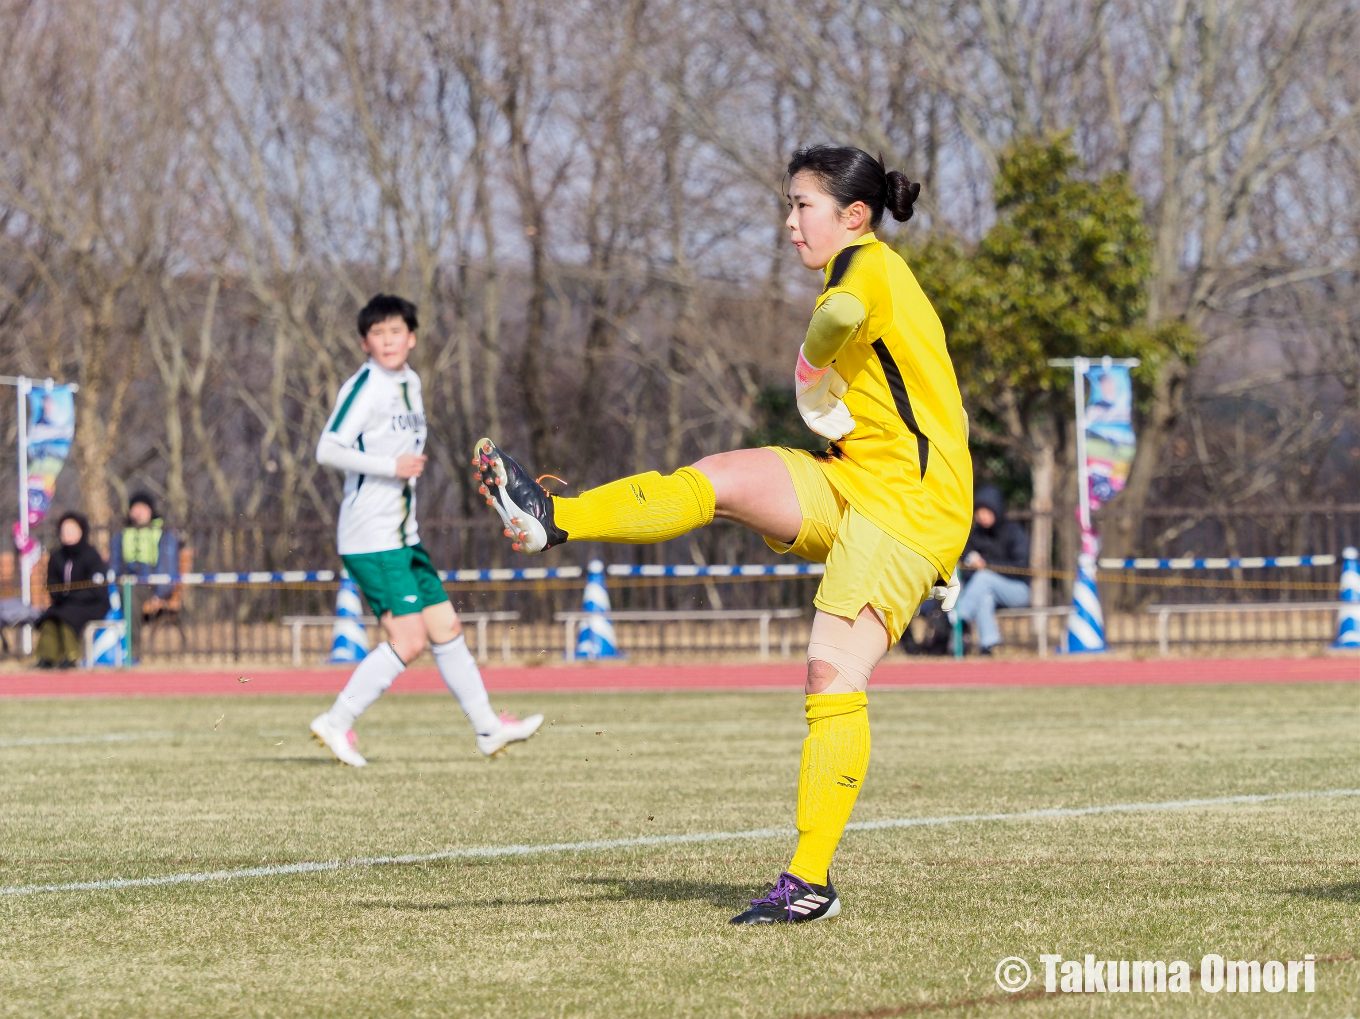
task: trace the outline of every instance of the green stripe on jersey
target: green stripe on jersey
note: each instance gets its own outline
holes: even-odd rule
[[[343,420],[360,390],[368,380],[370,370],[366,367],[358,378],[338,410],[329,430],[333,432],[338,431]]]

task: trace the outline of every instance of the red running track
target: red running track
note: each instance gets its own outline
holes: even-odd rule
[[[1258,683],[1360,682],[1360,657],[1253,659],[1193,659],[1139,660],[1082,657],[1035,660],[891,662],[876,669],[872,688],[959,688]],[[344,685],[350,670],[341,666],[299,670],[232,670],[45,672],[0,674],[0,698],[302,694],[333,694]],[[491,692],[571,692],[799,689],[804,681],[804,665],[797,661],[774,664],[710,665],[643,665],[613,664],[529,667],[488,667],[483,674]],[[443,691],[443,684],[434,668],[415,668],[400,676],[393,692]]]

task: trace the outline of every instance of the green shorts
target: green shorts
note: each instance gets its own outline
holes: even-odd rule
[[[376,616],[380,617],[387,613],[398,616],[416,613],[427,607],[447,603],[449,599],[427,553],[420,544],[392,550],[358,555],[342,556],[342,561]]]

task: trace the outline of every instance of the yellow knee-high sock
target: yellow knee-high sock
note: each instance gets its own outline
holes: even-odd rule
[[[677,537],[712,522],[715,510],[715,493],[712,485],[702,473],[690,467],[684,467],[667,476],[652,472],[621,479],[590,490],[575,498],[553,497],[555,523],[573,540],[596,540],[623,543],[654,543]]]
[[[806,716],[810,732],[803,745],[798,796],[797,823],[800,838],[788,872],[812,884],[826,885],[829,865],[848,821],[867,770],[870,753],[870,734],[867,716],[867,695],[863,692],[807,695]]]

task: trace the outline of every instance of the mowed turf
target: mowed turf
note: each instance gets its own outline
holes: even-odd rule
[[[788,862],[792,836],[392,865],[157,887],[0,896],[0,1016],[802,1016],[1349,1015],[1360,1011],[1360,796],[1045,819],[970,822],[848,833],[832,871],[846,911],[835,921],[788,928],[736,929],[726,922]],[[496,705],[548,715],[543,735],[492,763],[478,757],[452,699],[424,694],[385,697],[360,723],[369,769],[344,769],[309,742],[305,724],[326,702],[316,698],[150,699],[0,702],[0,886],[13,887],[494,846],[792,827],[802,724],[798,693],[526,695]],[[873,755],[856,821],[1360,788],[1360,685],[1073,688],[871,693]],[[1002,957],[1023,956],[1037,970],[1039,954],[1189,961],[1196,969],[1192,994],[1114,996],[1003,994],[992,975]],[[1207,951],[1250,960],[1318,958],[1315,994],[1213,995],[1198,989],[1198,960]]]

